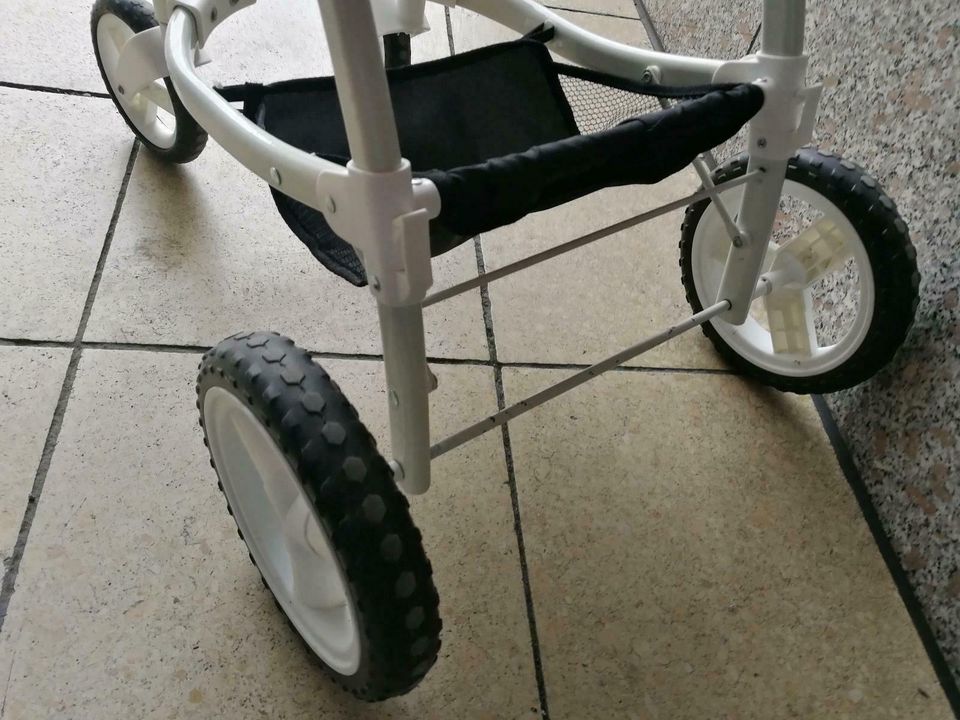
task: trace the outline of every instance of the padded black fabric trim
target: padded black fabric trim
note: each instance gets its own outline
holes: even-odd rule
[[[441,198],[441,223],[459,235],[472,236],[516,221],[530,213],[544,210],[610,186],[656,183],[688,165],[696,156],[729,138],[763,106],[763,92],[758,86],[745,84],[709,93],[698,99],[678,104],[666,110],[626,121],[609,130],[536,147],[514,155],[492,159],[474,166],[424,173],[437,185]]]
[[[763,106],[763,90],[749,85],[672,88],[645,84],[553,62],[545,45],[533,39],[522,39],[387,72],[402,151],[417,175],[435,182],[441,197],[441,213],[430,225],[431,255],[443,253],[473,236],[609,186],[657,182],[687,165],[696,155],[728,139]],[[219,89],[230,102],[244,101],[244,113],[282,141],[343,165],[350,153],[333,77],[284,81],[268,85],[249,84]],[[321,213],[274,190],[273,195],[283,219],[325,267],[358,286],[366,283],[363,268],[352,247],[333,232]],[[587,88],[588,95],[575,94],[590,84],[614,88],[614,93],[690,99],[663,111],[631,118],[600,132],[582,136],[566,92],[573,92],[581,112],[584,97],[591,97],[595,107],[606,113],[610,98]]]

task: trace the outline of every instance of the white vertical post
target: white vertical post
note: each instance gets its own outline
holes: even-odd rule
[[[426,365],[422,309],[420,305],[396,307],[379,304],[378,308],[384,356],[393,458],[399,467],[394,467],[398,482],[406,493],[421,494],[430,487],[429,376]]]
[[[729,251],[718,294],[717,300],[728,300],[732,307],[721,317],[727,322],[740,324],[747,318],[762,267],[780,199],[787,162],[762,159],[751,154],[748,166],[748,172],[760,169],[764,170],[753,181],[745,185],[736,223],[740,231]]]
[[[364,172],[387,173],[398,171],[402,163],[395,119],[370,0],[318,0],[335,72],[335,78],[353,165]],[[380,326],[384,357],[392,448],[398,482],[405,491],[414,494],[425,492],[430,485],[430,470],[428,376],[426,361],[422,308],[420,304],[398,307],[378,303]],[[390,242],[390,237],[370,238],[373,242]]]
[[[804,45],[805,0],[764,0],[762,24],[761,52],[769,55],[784,56],[796,56],[802,54]]]
[[[751,132],[750,139],[748,171],[763,170],[755,181],[745,186],[736,222],[741,231],[729,252],[717,299],[725,299],[731,303],[731,309],[722,316],[729,323],[740,324],[747,318],[764,260],[775,220],[787,165],[787,160],[772,159],[763,152],[767,141]],[[761,54],[782,57],[797,57],[803,54],[805,10],[805,0],[764,0],[763,8]],[[783,132],[793,132],[795,127],[783,127]]]
[[[390,99],[373,13],[369,0],[318,0],[335,74],[335,80],[350,148],[351,158],[358,169],[369,172],[390,172],[400,167],[401,156],[393,109]]]

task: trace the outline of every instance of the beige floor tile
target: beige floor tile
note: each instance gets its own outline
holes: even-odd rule
[[[6,561],[13,549],[61,387],[71,350],[55,348],[0,347],[0,437],[4,438],[0,445],[0,559]]]
[[[683,211],[677,211],[489,286],[500,360],[516,362],[593,362],[615,352],[690,315],[679,277],[677,248]],[[609,189],[558,208],[529,216],[517,223],[482,236],[487,268],[493,269],[694,191],[698,185],[692,172],[687,170],[655,186]],[[643,366],[714,368],[723,366],[708,343],[697,330],[628,363]],[[509,39],[512,33],[475,14],[462,11],[452,14],[456,50]],[[564,14],[589,29],[621,41],[646,47],[646,37],[639,22],[589,15],[568,13]]]
[[[260,2],[229,19],[213,34],[208,46],[215,63],[201,69],[203,76],[225,82],[270,81],[291,77],[330,74],[331,68],[316,0],[286,0],[282,3]],[[0,80],[98,92],[105,91],[92,48],[89,18],[94,0],[66,0],[53,4],[15,0],[6,10],[4,42],[0,47]],[[428,19],[439,31],[414,41],[421,51],[432,54],[434,46],[446,48],[442,8],[433,6]]]
[[[510,424],[526,545],[551,713],[556,719],[623,718],[903,718],[944,719],[952,717],[926,656],[808,400],[761,390],[730,376],[622,372],[610,374]],[[561,377],[556,371],[505,370],[506,393],[513,401]]]
[[[288,0],[282,5],[261,2],[232,18],[217,30],[208,46],[215,63],[202,69],[205,76],[222,79],[226,82],[246,80],[271,80],[297,74],[319,74],[330,71],[329,56],[319,33],[319,13],[315,0]],[[66,0],[55,5],[15,0],[6,26],[5,41],[0,50],[0,80],[100,92],[104,90],[92,47],[89,19],[94,0]]]
[[[4,40],[0,47],[0,80],[90,91],[103,92],[103,85],[96,63],[92,48],[89,17],[94,0],[65,0],[57,3],[37,2],[30,0],[14,0],[5,4]]]
[[[0,337],[73,340],[121,184],[132,143],[129,133],[113,107],[103,99],[66,96],[0,88],[0,137],[7,139],[0,148],[0,215],[4,219],[0,227],[0,297],[4,310],[0,318]]]
[[[616,352],[690,315],[680,280],[678,243],[683,212],[677,211],[491,284],[489,292],[500,360],[511,362],[593,362]],[[698,187],[691,173],[686,171],[655,186],[608,189],[564,206],[530,216],[517,223],[482,236],[487,269],[493,269],[692,192]],[[693,368],[720,368],[723,364],[701,332],[696,329],[626,363],[630,365]]]
[[[420,687],[404,698],[373,706],[361,705],[333,687],[314,666],[273,605],[239,542],[205,457],[195,419],[193,381],[198,357],[191,355],[86,350],[0,641],[0,676],[8,678],[4,720],[147,718],[529,718],[537,700],[506,472],[498,434],[438,462],[434,491],[412,504],[434,566],[445,624],[442,658]],[[440,389],[434,399],[436,431],[452,430],[496,404],[489,369],[439,366]],[[379,363],[328,362],[324,363],[360,407],[375,432],[384,427]]]
[[[245,9],[220,27],[211,37],[208,48],[215,59],[214,63],[201,69],[201,74],[209,80],[227,83],[252,81],[263,82],[300,77],[309,77],[332,74],[332,66],[316,0],[286,0],[282,3],[261,2]],[[412,47],[415,62],[445,56],[449,53],[443,7],[432,3],[427,8],[427,18],[432,31],[413,38]]]

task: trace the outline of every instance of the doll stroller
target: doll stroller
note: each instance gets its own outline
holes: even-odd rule
[[[402,63],[409,35],[425,31],[424,0],[318,0],[335,71],[334,77],[210,88],[195,71],[208,58],[203,45],[218,26],[253,0],[97,0],[92,13],[92,38],[104,81],[118,109],[146,149],[173,163],[198,157],[209,135],[270,186],[281,217],[321,264],[351,284],[368,286],[379,311],[393,456],[386,460],[337,384],[292,341],[270,332],[240,332],[204,354],[197,382],[200,425],[230,511],[276,603],[337,683],[362,699],[379,700],[407,692],[425,676],[438,657],[441,624],[432,572],[404,495],[428,490],[431,460],[685,331],[701,327],[725,360],[744,374],[784,392],[827,393],[863,382],[887,364],[906,337],[917,307],[919,278],[907,227],[874,178],[854,163],[809,146],[821,88],[805,84],[804,0],[765,0],[761,52],[730,62],[635,49],[592,35],[530,0],[443,0],[486,16],[522,34],[521,39],[422,64]],[[684,206],[686,213],[680,236],[681,278],[693,313],[676,324],[440,441],[429,436],[428,395],[437,385],[426,361],[422,312],[425,308]],[[432,292],[431,258],[477,235],[607,187],[655,183],[691,164],[703,182],[700,191],[450,287]],[[717,168],[708,152],[748,125],[746,153]],[[840,305],[850,310],[843,322],[833,316]]]

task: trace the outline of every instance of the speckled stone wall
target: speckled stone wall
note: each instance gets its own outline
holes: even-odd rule
[[[864,385],[827,398],[882,519],[956,677],[960,680],[960,180],[960,5],[956,0],[855,2],[808,0],[807,45],[811,58],[811,78],[825,85],[816,138],[817,143],[865,164],[885,186],[910,226],[923,279],[917,322],[907,344],[892,366]],[[669,51],[732,58],[744,54],[760,18],[760,2],[740,3],[727,0],[645,0]]]

